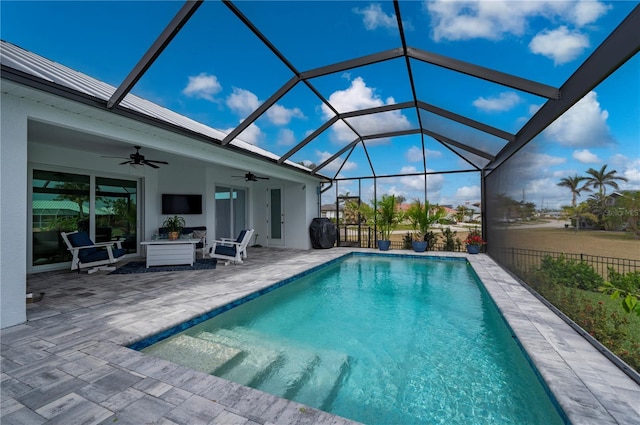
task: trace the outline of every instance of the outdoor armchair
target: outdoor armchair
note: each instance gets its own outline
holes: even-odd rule
[[[94,243],[86,232],[75,232],[61,232],[61,235],[68,249],[72,254],[71,270],[80,270],[84,268],[89,268],[88,273],[91,274],[99,270],[115,270],[116,266],[110,266],[120,260],[126,251],[121,245],[121,241],[112,241],[108,242]]]
[[[247,258],[247,254],[246,250],[249,242],[254,232],[253,228],[246,230],[242,230],[239,235],[235,240],[226,239],[216,240],[212,241],[212,244],[209,255],[213,258],[225,260],[225,265],[230,262],[239,263],[243,263],[243,258]]]

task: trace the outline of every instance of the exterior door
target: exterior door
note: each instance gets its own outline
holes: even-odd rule
[[[215,239],[226,238],[236,238],[242,230],[247,228],[247,193],[246,189],[220,186],[216,186],[215,199],[216,222],[215,227]]]
[[[268,228],[267,243],[270,246],[280,246],[284,245],[284,219],[283,196],[282,188],[278,187],[272,187],[267,189],[267,230]]]
[[[96,176],[89,172],[82,174],[60,171],[33,169],[31,184],[31,216],[32,238],[30,254],[30,271],[41,271],[57,269],[71,261],[71,256],[60,236],[60,232],[86,231],[95,242],[121,241],[128,253],[137,253],[137,242],[139,209],[137,199],[139,181]]]

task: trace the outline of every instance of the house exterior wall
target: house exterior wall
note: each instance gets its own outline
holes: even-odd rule
[[[2,97],[2,112],[0,116],[0,230],[2,237],[0,237],[0,328],[4,328],[24,322],[26,318],[26,280],[27,222],[25,218],[27,214],[27,109],[24,102],[12,97],[7,99]]]
[[[220,150],[196,140],[139,124],[123,125],[121,117],[114,117],[107,112],[89,109],[86,115],[73,110],[73,102],[42,93],[38,102],[3,93],[1,118],[0,169],[0,227],[2,234],[0,241],[0,321],[0,329],[26,321],[26,275],[34,271],[29,261],[31,245],[30,174],[34,168],[93,174],[115,178],[140,179],[139,201],[142,205],[142,214],[137,231],[141,240],[148,239],[162,223],[161,193],[203,193],[203,214],[199,216],[185,216],[188,226],[205,225],[213,231],[215,227],[214,193],[216,184],[247,188],[249,200],[248,222],[262,238],[266,235],[265,198],[267,184],[283,187],[286,222],[284,248],[311,249],[308,233],[309,222],[317,215],[318,201],[315,188],[319,181],[314,178],[284,170],[268,170],[269,181],[249,182],[231,177],[242,170],[263,174],[269,166],[259,160]],[[87,133],[89,146],[93,135],[133,145],[149,146],[176,155],[177,160],[162,168],[116,166],[113,158],[104,158],[98,153],[66,148],[50,144],[51,140],[36,140],[29,136],[29,120],[38,121]]]

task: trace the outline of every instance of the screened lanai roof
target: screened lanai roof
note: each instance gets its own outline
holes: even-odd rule
[[[550,2],[343,1],[337,2],[221,1],[187,2],[37,2],[26,6],[20,2],[2,2],[2,39],[107,83],[100,100],[102,107],[116,111],[133,107],[129,93],[182,115],[206,128],[207,141],[231,148],[241,146],[284,164],[304,164],[314,173],[341,179],[491,170],[511,156],[639,51],[640,45],[640,10],[635,2]],[[22,76],[7,67],[3,56],[3,78],[19,80]],[[39,37],[28,34],[31,27]]]

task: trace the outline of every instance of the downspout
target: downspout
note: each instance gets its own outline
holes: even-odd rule
[[[329,182],[329,186],[328,186],[325,188],[320,187],[320,194],[322,194],[328,190],[333,186],[333,180],[330,180]],[[323,184],[322,182],[321,185]]]
[[[321,195],[328,190],[333,186],[333,180],[329,180],[329,186],[325,187],[327,188],[322,188],[322,186],[325,182],[320,183],[320,186],[318,186],[317,196],[318,202],[317,200],[318,206],[318,213],[317,217],[321,217],[322,214],[321,209]]]

